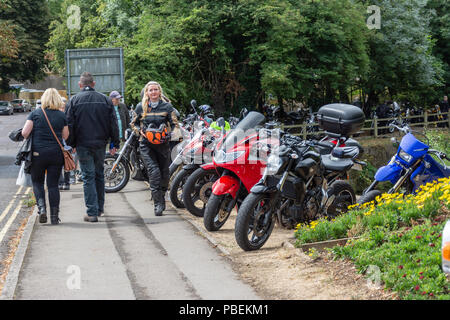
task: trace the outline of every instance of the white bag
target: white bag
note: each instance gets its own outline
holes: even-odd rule
[[[16,185],[27,187],[32,186],[31,174],[29,174],[25,173],[24,169],[25,165],[25,161],[22,161],[18,177],[16,181]]]

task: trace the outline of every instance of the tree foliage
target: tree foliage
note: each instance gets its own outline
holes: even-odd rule
[[[351,92],[360,89],[369,97],[369,105],[374,104],[387,93],[393,97],[414,96],[415,100],[425,102],[428,91],[438,89],[442,82],[442,65],[448,72],[448,24],[440,14],[446,15],[444,0],[376,0],[372,1],[360,0],[182,0],[63,0],[58,16],[51,24],[51,35],[47,51],[55,56],[51,67],[64,72],[64,53],[65,49],[123,46],[125,57],[126,97],[133,103],[140,99],[140,92],[147,81],[158,80],[175,105],[187,107],[191,99],[212,104],[219,114],[235,111],[240,107],[261,105],[269,94],[275,96],[279,103],[296,101],[315,108],[330,102],[351,102]],[[382,26],[381,30],[369,30],[366,25],[367,6],[375,4],[381,8]],[[73,3],[81,8],[80,30],[68,30],[66,23],[68,14],[67,9]]]
[[[0,90],[5,91],[9,91],[9,79],[13,78],[20,81],[30,80],[35,82],[44,76],[43,69],[45,65],[44,47],[48,39],[48,32],[49,14],[46,0],[6,0],[2,2],[3,7],[0,13],[0,47],[4,49],[0,53]]]
[[[369,96],[369,103],[376,104],[379,96],[387,93],[391,99],[399,95],[405,95],[415,102],[426,102],[421,100],[426,99],[430,92],[431,88],[441,85],[441,76],[442,72],[440,62],[432,55],[433,41],[430,35],[430,11],[426,9],[427,0],[400,0],[396,1],[384,0],[369,1],[381,8],[381,29],[372,31],[369,39],[370,61],[370,72],[363,77],[364,87]]]

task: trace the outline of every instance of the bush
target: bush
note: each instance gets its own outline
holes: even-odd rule
[[[361,238],[349,240],[345,246],[337,246],[331,249],[336,258],[347,258],[352,260],[360,272],[364,273],[370,266],[377,266],[381,272],[380,276],[386,287],[397,292],[401,299],[450,299],[450,293],[447,279],[441,268],[441,254],[440,250],[441,234],[445,223],[445,219],[450,212],[450,178],[441,179],[436,183],[422,186],[417,195],[384,194],[371,203],[364,204],[360,207],[352,206],[347,214],[338,217],[331,221],[324,219],[317,220],[305,225],[298,225],[295,234],[297,239],[296,246],[306,243],[357,236]]]

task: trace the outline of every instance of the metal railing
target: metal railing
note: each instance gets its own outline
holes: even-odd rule
[[[450,112],[446,113],[432,113],[425,111],[422,115],[418,115],[403,117],[402,116],[389,118],[379,118],[375,117],[372,119],[365,120],[364,127],[358,132],[354,134],[361,138],[368,137],[376,137],[374,138],[389,136],[393,134],[389,131],[389,123],[394,120],[397,120],[400,125],[405,119],[410,127],[422,127],[426,129],[433,127],[438,127],[439,124],[447,124],[447,128],[450,128]],[[316,135],[324,134],[323,130],[314,131],[310,130],[315,127],[319,129],[318,122],[306,123],[295,125],[286,125],[282,124],[278,127],[284,131],[288,131],[294,135],[301,136],[305,139],[311,136]],[[410,121],[414,119],[423,119],[423,122]],[[429,120],[434,117],[438,120]]]

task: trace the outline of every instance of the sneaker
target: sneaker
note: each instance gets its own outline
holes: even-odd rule
[[[84,221],[89,222],[98,222],[98,220],[97,216],[93,216],[85,215],[84,217]]]
[[[70,190],[70,184],[64,184],[63,186],[63,190]]]
[[[99,217],[104,215],[104,211],[98,211],[98,217]]]
[[[64,190],[64,185],[59,185],[59,190]]]

